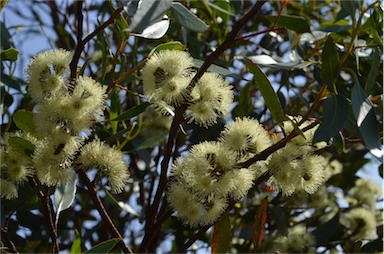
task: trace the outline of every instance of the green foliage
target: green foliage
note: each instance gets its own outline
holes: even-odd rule
[[[74,52],[81,44],[77,39],[93,35],[80,51],[76,75],[89,76],[105,86],[107,101],[104,115],[93,120],[89,128],[83,131],[81,147],[99,139],[122,151],[131,176],[122,193],[112,195],[102,168],[89,168],[86,175],[77,165],[73,165],[74,177],[81,178],[66,185],[49,187],[41,184],[33,174],[27,174],[25,182],[9,181],[18,188],[18,198],[13,200],[1,199],[2,242],[5,251],[27,253],[60,251],[75,253],[106,253],[120,251],[127,252],[110,223],[119,231],[125,243],[134,253],[157,252],[264,252],[311,252],[382,253],[382,194],[375,193],[371,184],[357,194],[352,194],[365,172],[381,183],[383,174],[382,158],[383,112],[382,84],[383,76],[383,13],[379,1],[294,1],[271,1],[262,5],[243,25],[237,35],[231,33],[239,22],[258,1],[163,1],[147,0],[138,5],[137,1],[49,1],[48,5],[29,2],[9,1],[0,12],[4,18],[0,23],[1,39],[1,78],[0,91],[2,108],[1,129],[1,180],[9,180],[16,171],[8,171],[10,155],[2,148],[9,148],[28,164],[34,159],[35,145],[29,140],[45,134],[36,132],[36,113],[39,109],[29,95],[29,80],[25,73],[33,45],[24,46],[32,36],[40,38],[47,48],[63,48]],[[297,191],[288,198],[269,185],[270,172],[260,173],[246,196],[240,200],[228,195],[228,207],[213,225],[191,228],[178,219],[178,214],[171,210],[167,197],[168,184],[175,181],[172,163],[189,154],[191,146],[206,141],[217,141],[222,131],[237,117],[253,117],[268,131],[273,144],[260,153],[266,158],[282,149],[291,138],[284,124],[290,121],[298,139],[316,146],[314,153],[322,158],[330,170],[323,173],[324,181],[317,192],[311,195]],[[167,50],[187,51],[193,58],[193,66],[188,72],[192,77],[208,64],[208,71],[218,73],[233,86],[234,101],[229,115],[207,128],[188,122],[186,109],[195,94],[185,93],[183,102],[168,109],[168,115],[158,116],[154,101],[144,95],[141,69],[155,53]],[[376,216],[370,235],[354,238],[368,221],[355,228],[348,212],[363,207]],[[297,225],[305,227],[312,245],[296,249],[292,240]],[[22,24],[36,24],[44,29],[44,33],[27,25],[16,25],[8,20],[14,15],[23,20]],[[305,120],[318,123],[317,128],[304,132]],[[257,160],[252,169],[258,172],[265,162],[254,154]],[[208,196],[204,208],[208,208],[212,197]],[[81,177],[81,171],[88,177],[89,183]],[[313,140],[304,139],[312,131]],[[298,157],[316,156],[308,153]],[[71,160],[75,160],[79,154],[74,154]]]

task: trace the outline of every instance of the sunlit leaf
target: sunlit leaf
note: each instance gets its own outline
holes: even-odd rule
[[[75,238],[72,244],[70,252],[72,254],[77,254],[82,252],[81,247],[81,236],[79,232],[75,228]]]
[[[354,115],[356,119],[357,127],[358,125],[361,135],[367,146],[376,157],[381,157],[383,153],[381,148],[381,144],[377,121],[376,116],[371,103],[365,94],[358,81],[359,80],[355,80],[355,84],[352,90],[351,101],[352,99],[352,107]]]
[[[343,128],[344,124],[348,117],[348,108],[349,104],[345,97],[338,95],[331,94],[324,102],[323,105],[323,120],[318,128],[315,133],[313,139],[313,143],[323,141],[327,141],[334,136]]]
[[[168,17],[165,16],[162,20],[158,21],[144,29],[141,33],[131,33],[131,35],[148,39],[159,39],[163,37],[166,33],[167,32],[170,25],[170,21]]]
[[[68,209],[72,204],[74,200],[76,194],[77,174],[73,171],[68,182],[66,184],[62,185],[56,186],[54,194],[54,202],[56,209],[56,220],[55,225],[57,225],[61,211]]]
[[[172,5],[172,12],[177,21],[183,26],[191,30],[198,32],[203,32],[207,30],[208,26],[206,23],[199,18],[193,13],[188,10],[185,6],[178,2],[173,2]]]
[[[321,74],[321,79],[324,83],[329,85],[333,85],[340,73],[339,58],[337,49],[336,49],[334,41],[331,35],[329,35],[326,40],[321,57],[322,63],[320,76]]]
[[[117,202],[117,203],[121,209],[133,215],[138,216],[138,213],[128,204],[124,202],[120,201]]]
[[[257,85],[261,93],[268,108],[269,109],[274,120],[280,125],[284,120],[285,115],[282,109],[281,103],[280,102],[274,90],[273,89],[271,84],[267,77],[258,66],[248,59],[246,59],[246,62],[249,69],[254,75],[254,81]]]
[[[274,59],[271,57],[267,55],[257,55],[255,56],[247,56],[247,58],[251,60],[254,63],[262,67],[268,67],[282,69],[302,69],[311,65],[312,65],[312,63],[307,61],[299,60],[288,62],[278,62]]]
[[[101,243],[92,247],[91,249],[84,252],[82,253],[91,253],[95,254],[106,253],[110,252],[116,245],[117,243],[121,241],[122,240],[118,238],[115,238],[108,240]]]
[[[132,18],[128,28],[130,32],[135,33],[141,33],[147,28],[157,22],[161,20],[170,8],[171,6],[172,0],[164,0],[160,1],[156,0],[146,0],[140,2],[137,9]]]
[[[9,48],[9,49],[4,50],[1,52],[1,56],[0,56],[2,61],[11,61],[13,62],[17,60],[20,53],[19,51],[13,48]]]
[[[215,224],[212,236],[211,243],[212,254],[221,253],[226,253],[228,249],[231,237],[231,227],[229,217],[229,213],[230,212],[226,211]]]

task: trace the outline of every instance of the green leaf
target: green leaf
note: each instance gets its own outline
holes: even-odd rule
[[[123,240],[118,238],[114,238],[109,240],[108,240],[97,245],[91,248],[91,249],[84,252],[82,253],[92,253],[96,254],[103,253],[107,253],[111,251],[115,246],[118,242],[122,241]]]
[[[37,134],[34,121],[34,113],[30,111],[23,110],[19,110],[15,112],[13,116],[13,120],[18,128],[24,132],[27,133],[31,134],[32,136],[36,136]]]
[[[117,118],[119,109],[119,100],[116,89],[114,90],[111,95],[110,102],[111,100],[110,106],[110,110],[109,115],[110,119],[114,119]],[[113,121],[109,124],[111,124],[112,132],[114,134],[116,134],[118,126],[118,122]]]
[[[12,148],[16,150],[19,154],[29,160],[31,160],[31,157],[34,151],[35,147],[31,142],[20,137],[9,137],[8,140],[9,143]]]
[[[14,100],[12,95],[11,95],[6,91],[4,86],[0,86],[0,94],[1,102],[5,107],[9,107],[13,104]]]
[[[224,76],[232,75],[233,73],[227,69],[223,67],[216,65],[212,64],[208,69],[208,71],[213,72],[220,74]],[[197,68],[200,68],[204,62],[204,61],[197,59],[193,59],[194,66]]]
[[[13,62],[17,60],[20,53],[19,51],[14,48],[11,48],[4,50],[1,52],[1,56],[0,56],[2,61],[11,61]]]
[[[223,18],[223,22],[226,23],[227,20],[228,22],[229,16],[235,17],[237,15],[233,13],[231,11],[231,4],[230,2],[218,0],[219,1],[214,1],[214,3],[209,2],[211,1],[205,0],[204,0],[207,5],[211,7],[217,11],[217,15]]]
[[[380,151],[380,155],[376,155],[377,149],[381,149],[381,144],[379,132],[378,127],[379,125],[377,121],[376,116],[371,103],[365,94],[360,85],[357,79],[355,77],[355,84],[352,90],[351,101],[352,99],[352,107],[354,115],[355,116],[357,125],[361,133],[363,139],[368,148],[371,149],[371,153],[381,158],[382,153]]]
[[[339,212],[335,214],[335,216],[325,223],[317,228],[313,233],[315,237],[316,241],[316,246],[322,245],[328,243],[329,239],[331,239],[337,232],[340,227],[340,221],[339,223],[340,218],[340,214]]]
[[[155,23],[161,20],[170,8],[171,6],[172,0],[164,0],[160,1],[156,0],[145,0],[147,1],[142,1],[139,7],[134,14],[129,25],[129,31],[135,33],[141,33],[145,29]]]
[[[255,88],[254,83],[250,82],[244,86],[240,91],[240,94],[238,98],[238,103],[234,109],[233,108],[232,115],[235,117],[242,117],[248,115],[252,112],[254,108],[251,98],[252,92]]]
[[[188,10],[185,6],[178,2],[173,2],[172,5],[172,12],[176,19],[180,24],[181,25],[193,31],[199,32],[203,32],[207,30],[208,26],[208,25],[194,14]]]
[[[115,20],[115,24],[117,27],[119,31],[119,35],[120,35],[122,41],[127,41],[129,36],[129,33],[127,33],[128,27],[127,21],[126,21],[122,15],[119,15]],[[111,8],[113,8],[112,6]],[[113,11],[115,11],[114,9]]]
[[[249,69],[254,75],[254,80],[258,87],[262,95],[267,106],[270,111],[273,118],[280,126],[284,120],[285,116],[284,112],[283,112],[281,104],[274,90],[273,89],[271,84],[267,77],[259,67],[250,60],[246,58],[246,62]]]
[[[115,118],[110,120],[111,121],[125,121],[129,120],[133,117],[145,111],[146,109],[150,104],[151,103],[145,102],[143,103],[142,103],[129,109],[121,114]]]
[[[1,48],[4,49],[12,48],[14,47],[14,43],[13,42],[12,37],[8,30],[3,22],[0,22],[1,40]]]
[[[78,230],[75,229],[75,236],[76,236],[74,241],[71,247],[70,253],[73,254],[81,253],[82,252],[81,247],[81,236],[78,231]]]
[[[366,94],[371,94],[372,91],[376,82],[376,78],[378,74],[379,70],[380,60],[379,50],[376,48],[374,48],[372,58],[373,58],[371,68],[369,72],[367,80],[365,85],[364,90]]]
[[[345,149],[345,140],[343,135],[342,132],[338,132],[333,138],[333,144],[335,147],[338,154],[340,154],[344,153]]]
[[[331,94],[324,102],[323,105],[323,120],[322,122],[314,134],[313,143],[316,143],[322,141],[327,141],[331,138],[335,136],[343,127],[348,117],[348,108],[349,104],[345,97],[338,95]]]
[[[350,0],[346,1],[341,1],[341,6],[344,11],[353,19],[357,18],[356,17],[356,10],[359,10],[360,8],[360,1],[358,0]]]
[[[338,77],[340,72],[339,59],[338,51],[337,50],[335,44],[331,35],[329,35],[326,40],[323,50],[321,58],[322,59],[321,72],[320,74],[322,82],[329,85],[333,85]]]
[[[214,225],[214,229],[211,241],[211,245],[212,251],[213,254],[218,253],[226,253],[229,247],[231,236],[231,228],[228,209]]]
[[[286,217],[286,215],[284,211],[280,206],[271,204],[269,207],[269,209],[271,216],[272,216],[277,228],[279,234],[285,236],[288,234],[288,221]]]
[[[164,130],[165,131],[161,133],[142,142],[137,146],[135,147],[134,151],[137,151],[145,149],[155,147],[153,146],[157,145],[165,140],[166,136],[168,133],[168,131]]]
[[[349,21],[348,21],[344,19],[336,22],[332,21],[323,22],[320,27],[315,30],[326,32],[332,32],[334,33],[347,31],[351,29],[352,27],[352,25],[350,25]]]
[[[24,80],[18,78],[12,77],[12,78],[8,75],[3,72],[1,72],[1,77],[0,75],[1,82],[10,87],[20,92],[22,92],[23,88],[22,90],[21,85],[25,85],[26,84]]]
[[[310,28],[309,24],[305,18],[298,16],[284,15],[280,15],[279,19],[278,20],[277,25],[285,27],[298,33],[303,33],[312,31],[310,29]],[[278,17],[279,16],[267,16],[266,19],[272,22],[275,22]]]
[[[186,47],[185,45],[180,42],[176,41],[171,41],[173,42],[169,42],[161,44],[157,46],[151,51],[150,55],[155,52],[159,52],[163,50],[177,50],[184,51]]]

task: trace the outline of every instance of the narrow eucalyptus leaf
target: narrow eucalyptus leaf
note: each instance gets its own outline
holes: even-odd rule
[[[145,109],[151,104],[147,102],[143,102],[145,103],[140,104],[129,109],[121,114],[115,118],[110,121],[125,121],[129,120],[133,117],[136,116],[141,113],[145,111]]]
[[[322,141],[327,141],[331,138],[335,136],[343,127],[348,117],[348,102],[345,97],[338,95],[331,94],[324,102],[323,105],[323,120],[322,122],[316,131],[314,135],[313,142],[314,143]]]
[[[203,32],[207,30],[208,26],[206,23],[199,18],[193,13],[188,10],[185,6],[178,2],[173,2],[172,5],[172,12],[177,21],[183,26],[191,30],[198,32]]]
[[[267,77],[261,69],[249,59],[246,59],[246,62],[249,69],[254,75],[254,80],[262,95],[266,104],[266,105],[270,111],[273,118],[280,126],[284,120],[285,116],[280,102],[270,82]]]
[[[331,35],[329,35],[325,43],[321,57],[322,61],[321,70],[320,76],[321,74],[321,80],[325,83],[329,85],[333,85],[339,75],[340,70],[339,61],[338,51],[337,50],[333,39]]]

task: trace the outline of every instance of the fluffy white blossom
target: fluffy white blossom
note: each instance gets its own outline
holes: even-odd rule
[[[72,53],[63,49],[55,49],[42,52],[35,56],[31,61],[28,67],[27,71],[29,79],[29,92],[31,96],[35,101],[39,102],[44,99],[48,98],[56,93],[61,91],[65,89],[65,85],[67,81],[69,68],[69,64],[72,59]]]
[[[123,156],[122,152],[113,148],[102,142],[98,139],[96,139],[91,142],[87,144],[83,147],[80,155],[78,161],[85,170],[91,167],[95,167],[100,170],[103,174],[107,176],[108,180],[113,192],[117,193],[121,192],[126,184],[129,177],[128,167],[125,162]]]

